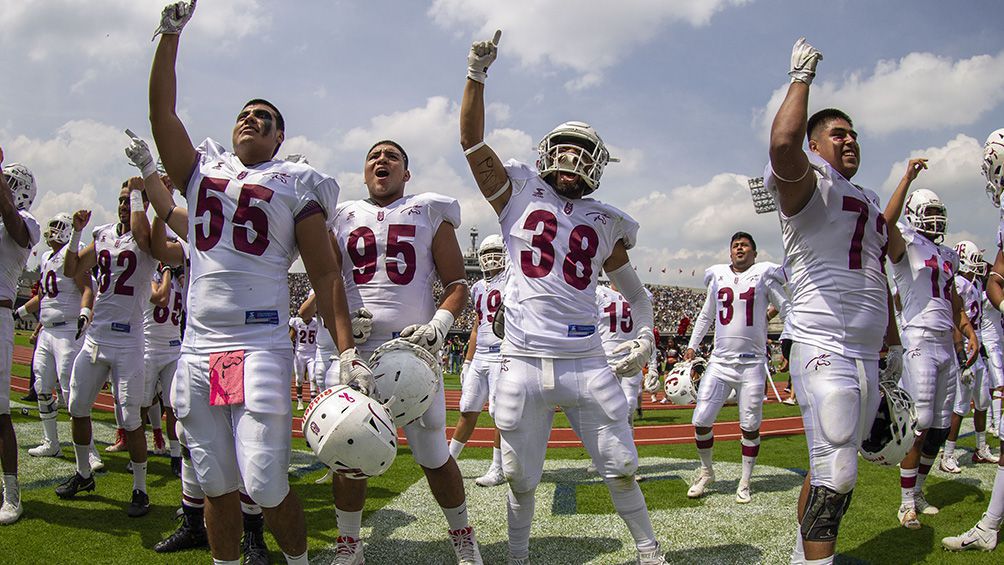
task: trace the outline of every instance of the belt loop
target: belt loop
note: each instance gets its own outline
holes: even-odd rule
[[[541,358],[541,374],[542,388],[545,390],[551,390],[555,389],[553,359],[549,358]]]

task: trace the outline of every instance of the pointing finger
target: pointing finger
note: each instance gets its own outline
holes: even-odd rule
[[[498,30],[497,29],[492,40],[492,42],[496,47],[499,43],[502,35],[502,30]]]

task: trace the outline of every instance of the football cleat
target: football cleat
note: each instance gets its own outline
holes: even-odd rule
[[[47,440],[43,440],[42,444],[28,450],[28,454],[33,457],[62,457],[62,452],[60,447],[58,444],[54,444]]]
[[[998,457],[994,456],[988,445],[983,445],[972,454],[972,462],[976,464],[983,463],[989,463],[994,464],[998,463]]]
[[[105,465],[100,457],[97,452],[91,451],[88,455],[88,460],[92,473],[95,473],[104,469]]]
[[[269,551],[264,539],[263,528],[264,522],[262,514],[251,515],[245,513],[243,516],[243,527],[244,531],[242,539],[241,546],[243,556],[242,561],[242,565],[267,565],[271,563]]]
[[[86,478],[82,477],[79,473],[75,473],[72,477],[57,487],[56,486],[55,492],[59,498],[67,499],[73,497],[78,493],[82,491],[94,491],[96,484],[93,475]]]
[[[203,513],[201,509],[197,512],[182,512],[180,517],[181,523],[175,532],[154,546],[154,550],[159,553],[170,553],[195,548],[201,548],[209,546],[204,523]]]
[[[297,403],[296,409],[297,411],[301,411],[304,409],[304,405],[302,401],[303,400],[298,400]]]
[[[23,512],[23,507],[19,499],[16,504],[10,502],[5,499],[0,507],[0,525],[7,525],[12,524],[19,519]]]
[[[362,540],[344,536],[338,536],[336,539],[336,557],[331,565],[363,565],[365,562],[364,552]]]
[[[958,536],[945,537],[942,540],[943,547],[948,550],[957,551],[976,549],[983,551],[990,551],[995,549],[997,544],[998,530],[984,528],[982,518],[973,528]]]
[[[637,559],[638,565],[663,565],[668,563],[658,543],[654,549],[647,551],[638,550]]]
[[[915,508],[902,505],[899,508],[897,515],[901,525],[906,528],[915,530],[921,528],[921,525],[918,519]]]
[[[475,484],[482,487],[491,487],[501,485],[507,483],[502,469],[502,467],[492,465],[486,473],[486,474],[476,479],[475,480]]]
[[[796,398],[793,396],[789,396],[789,397],[783,400],[782,401],[783,404],[790,406],[795,406],[798,404]]]
[[[135,488],[132,492],[132,498],[127,511],[128,516],[132,518],[142,517],[149,513],[150,507],[149,498],[146,492]]]
[[[914,491],[914,497],[915,509],[919,514],[928,515],[935,515],[939,513],[939,509],[928,502],[923,493],[919,491]]]
[[[939,469],[943,472],[951,474],[957,474],[961,473],[961,469],[958,464],[957,458],[953,455],[943,455],[939,464]]]
[[[116,432],[116,439],[114,443],[106,447],[105,450],[107,452],[121,452],[127,450],[126,443],[125,429],[119,427]]]
[[[472,527],[469,525],[458,530],[451,530],[448,532],[458,561],[458,565],[483,565],[479,547]]]
[[[746,504],[752,501],[750,486],[748,483],[740,482],[736,492],[736,502],[739,504]]]
[[[153,429],[153,448],[150,452],[154,455],[166,455],[170,453],[166,446],[163,434],[162,429]]]
[[[702,467],[695,476],[687,493],[688,498],[699,498],[703,496],[707,487],[714,483],[715,477],[713,469],[706,469]]]

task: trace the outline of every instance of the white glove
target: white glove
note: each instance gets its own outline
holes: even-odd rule
[[[880,381],[885,383],[898,384],[902,374],[903,368],[903,355],[904,351],[902,345],[894,345],[889,347],[885,359],[885,369],[881,372]]]
[[[93,311],[89,308],[83,307],[80,311],[77,322],[77,331],[74,339],[78,341],[88,328],[93,318]]]
[[[196,8],[196,0],[191,0],[191,2],[178,2],[170,4],[163,9],[160,24],[153,36],[153,41],[157,35],[164,34],[180,34],[183,28],[191,18]]]
[[[360,308],[353,312],[351,320],[353,338],[356,345],[362,344],[366,342],[371,334],[373,321],[373,315],[365,308]]]
[[[153,158],[148,145],[145,141],[137,136],[130,130],[126,128],[125,133],[131,138],[131,142],[129,146],[125,148],[125,153],[135,167],[139,168],[144,179],[152,175],[157,173],[157,164]]]
[[[465,360],[463,364],[462,369],[460,373],[460,379],[461,385],[463,385],[465,378],[467,372],[471,364],[471,360]]]
[[[822,53],[806,41],[803,36],[797,40],[792,49],[791,62],[791,69],[788,74],[791,78],[791,82],[800,82],[810,85],[815,75],[815,70],[817,62],[823,58]]]
[[[971,367],[962,370],[960,378],[960,382],[965,385],[970,385],[973,383],[975,375]]]
[[[615,356],[625,353],[627,354],[624,358],[614,364],[614,371],[618,377],[629,377],[637,374],[649,362],[653,347],[652,339],[648,337],[641,337],[623,343],[613,350],[611,356]]]
[[[421,325],[415,324],[408,326],[401,331],[400,337],[425,349],[436,355],[444,344],[446,335],[455,320],[453,314],[444,309],[439,309],[429,322]]]
[[[502,34],[502,30],[497,30],[491,41],[482,41],[473,43],[468,57],[468,70],[467,77],[480,83],[484,84],[487,77],[487,72],[488,68],[497,56],[497,46],[500,40]]]
[[[357,388],[359,391],[368,396],[373,389],[373,378],[372,371],[366,363],[360,357],[356,348],[343,350],[339,356],[339,383]]]

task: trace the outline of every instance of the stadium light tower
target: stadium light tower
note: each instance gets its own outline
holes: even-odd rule
[[[773,212],[777,210],[776,204],[771,194],[766,190],[763,177],[749,178],[748,184],[756,213],[759,214]]]
[[[470,227],[470,235],[472,243],[471,249],[471,253],[476,255],[477,251],[477,244],[479,233],[477,227]]]

